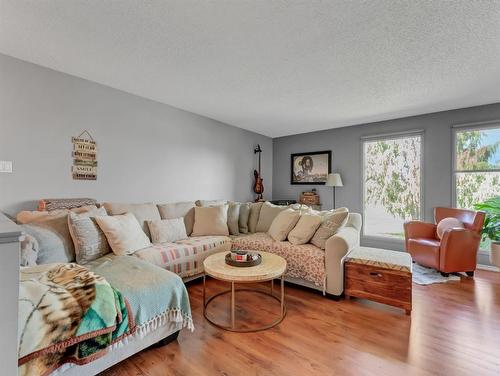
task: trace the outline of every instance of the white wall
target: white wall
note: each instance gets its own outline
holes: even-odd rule
[[[101,201],[154,202],[220,198],[240,200],[254,199],[252,190],[253,170],[256,166],[256,159],[253,153],[254,146],[259,142],[263,149],[263,173],[266,195],[269,199],[272,191],[272,139],[159,103],[6,56],[0,54],[0,160],[13,160],[13,174],[0,173],[0,209],[11,215],[22,209],[35,207],[38,198],[69,197],[92,197]],[[98,144],[98,181],[74,181],[71,175],[71,138],[85,129],[89,130]]]

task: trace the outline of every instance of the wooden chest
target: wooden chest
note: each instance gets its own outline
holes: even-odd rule
[[[407,315],[411,313],[412,305],[412,286],[411,257],[405,253],[373,248],[360,247],[348,254],[345,261],[345,295],[346,299],[353,297],[364,298],[404,309]],[[392,255],[395,260],[390,260]]]
[[[320,196],[316,194],[311,194],[308,192],[306,193],[302,193],[300,196],[299,201],[301,204],[310,205],[320,205]]]

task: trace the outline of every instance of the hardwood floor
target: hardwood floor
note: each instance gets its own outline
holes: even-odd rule
[[[286,294],[288,313],[281,325],[264,332],[240,334],[219,330],[209,324],[202,316],[202,282],[194,282],[188,286],[196,329],[193,333],[182,331],[177,341],[160,348],[146,350],[104,372],[105,376],[227,375],[480,375],[500,375],[500,273],[478,271],[474,279],[463,277],[461,281],[429,286],[413,285],[413,309],[411,317],[406,315],[403,310],[358,299],[334,301],[312,291],[287,285]],[[257,320],[272,320],[278,313],[279,305],[261,296],[242,292],[237,298],[238,317],[245,317],[248,323]],[[228,297],[220,297],[209,312],[216,318],[228,320]],[[211,294],[228,286],[210,279],[207,283]]]

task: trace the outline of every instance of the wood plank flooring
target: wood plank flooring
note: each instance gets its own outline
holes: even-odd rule
[[[103,373],[106,376],[157,376],[180,375],[199,376],[221,375],[225,376],[246,375],[448,375],[500,375],[500,273],[477,271],[474,279],[463,277],[461,281],[427,286],[413,285],[413,310],[410,318],[402,310],[359,299],[335,301],[322,297],[318,292],[286,285],[287,316],[279,326],[264,332],[252,333],[233,333],[217,329],[209,324],[202,316],[202,283],[197,281],[188,285],[196,329],[193,333],[182,331],[177,342],[155,349],[148,349],[124,361]],[[278,315],[279,306],[276,302],[260,295],[241,292],[237,297],[237,314],[248,325],[255,321],[268,322]],[[229,296],[216,299],[209,312],[215,318],[229,322]],[[210,279],[207,284],[211,294],[228,286]]]

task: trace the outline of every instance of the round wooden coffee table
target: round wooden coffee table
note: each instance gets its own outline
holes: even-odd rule
[[[264,252],[258,252],[262,257],[262,261],[260,265],[249,267],[236,267],[225,264],[225,256],[228,252],[220,252],[207,257],[204,261],[203,292],[203,315],[212,325],[225,330],[237,332],[253,332],[265,330],[273,327],[277,325],[284,319],[286,312],[286,308],[284,300],[284,276],[287,265],[285,259],[275,254]],[[254,328],[237,328],[235,324],[235,297],[237,291],[248,291],[269,296],[276,300],[280,303],[280,317],[270,324]],[[231,325],[227,326],[218,323],[209,318],[206,313],[208,305],[217,297],[229,293],[231,294]],[[231,288],[222,292],[216,294],[206,299],[206,275],[215,279],[231,283]],[[236,289],[235,284],[266,282],[271,281],[271,288],[269,292],[256,289],[244,288]],[[274,295],[274,279],[280,279],[281,285],[280,297]]]

